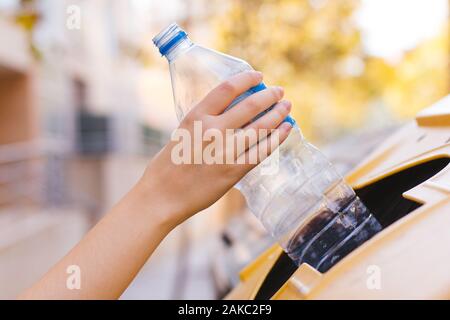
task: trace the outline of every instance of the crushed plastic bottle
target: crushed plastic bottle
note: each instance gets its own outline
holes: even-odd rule
[[[306,263],[324,273],[346,255],[381,230],[381,226],[375,218],[338,173],[322,153],[304,138],[294,119],[289,116],[285,120],[293,125],[290,135],[279,148],[277,158],[273,154],[247,174],[236,186],[244,195],[250,209],[296,264]],[[227,78],[244,71],[253,70],[248,63],[240,59],[194,44],[177,24],[171,24],[153,39],[161,54],[166,57],[169,63],[176,112],[179,120],[211,90]],[[250,95],[265,88],[265,84],[261,83],[235,99],[227,110]],[[279,169],[276,173],[267,174],[265,169],[275,166]]]

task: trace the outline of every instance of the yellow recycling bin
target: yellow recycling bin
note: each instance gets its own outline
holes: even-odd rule
[[[383,226],[383,230],[352,252],[323,274],[306,264],[296,267],[278,245],[272,247],[240,272],[241,281],[226,298],[231,299],[450,299],[450,165],[450,95],[419,113],[414,121],[406,125],[386,140],[345,178]]]

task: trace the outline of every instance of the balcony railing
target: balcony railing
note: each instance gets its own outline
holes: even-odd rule
[[[33,141],[4,145],[0,145],[0,207],[20,205],[53,206],[60,204],[66,201],[66,193],[64,164],[69,151],[65,148],[63,143],[59,143],[55,141]]]

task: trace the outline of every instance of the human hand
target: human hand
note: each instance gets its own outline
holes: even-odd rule
[[[281,87],[269,87],[248,97],[229,110],[223,112],[234,99],[249,89],[262,82],[261,72],[251,71],[235,75],[214,89],[186,115],[172,136],[181,139],[189,135],[195,141],[183,142],[171,140],[151,161],[138,185],[159,202],[157,206],[164,206],[165,210],[156,210],[166,214],[162,217],[158,217],[172,228],[199,211],[210,206],[229,190],[248,172],[265,158],[286,139],[292,126],[283,121],[291,110],[291,102],[279,100],[285,95]],[[254,118],[275,104],[274,108],[253,122]],[[213,155],[215,162],[202,157],[205,153]],[[254,139],[249,138],[252,131],[256,134]],[[199,141],[194,139],[199,136],[204,138]],[[180,163],[180,156],[187,161]],[[213,150],[212,154],[205,152]],[[230,128],[235,130],[230,133]],[[231,141],[235,142],[232,146]]]
[[[215,154],[216,162],[209,164],[204,161],[197,164],[187,163],[177,164],[179,159],[174,159],[179,143],[171,141],[153,158],[139,182],[119,203],[115,205],[85,237],[39,281],[19,297],[23,299],[116,299],[121,295],[165,236],[179,223],[212,204],[234,185],[250,170],[266,157],[288,136],[291,126],[287,123],[281,124],[290,111],[291,105],[286,101],[277,103],[283,96],[283,89],[274,87],[255,93],[224,113],[227,106],[239,95],[262,81],[262,74],[255,72],[246,72],[233,77],[210,92],[182,121],[174,136],[180,132],[195,134],[197,123],[202,125],[202,133],[215,132],[214,139],[190,143],[183,151],[189,156],[193,156],[199,151],[202,155],[212,146],[216,145]],[[78,266],[83,272],[83,284],[81,290],[67,290],[67,266]],[[245,138],[247,134],[259,129],[276,129],[276,132],[257,134],[254,140]],[[226,144],[214,144],[223,137],[224,141],[236,140],[237,145],[230,147]],[[272,110],[252,122],[255,117],[277,102]],[[259,156],[255,162],[249,161],[253,151]],[[226,132],[230,129],[243,129],[236,132]],[[239,159],[247,160],[240,163]]]

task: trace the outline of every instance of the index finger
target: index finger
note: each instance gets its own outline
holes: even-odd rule
[[[261,82],[263,77],[261,72],[255,71],[247,71],[235,75],[223,82],[206,95],[207,96],[200,102],[199,107],[201,109],[206,113],[212,115],[218,115],[224,112],[225,109],[240,95],[251,88],[257,85]]]

